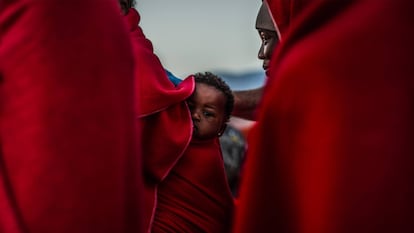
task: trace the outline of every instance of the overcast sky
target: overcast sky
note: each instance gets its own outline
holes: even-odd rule
[[[196,72],[222,70],[240,72],[253,69],[261,69],[261,63],[257,58],[257,54],[260,44],[259,36],[254,26],[261,0],[137,0],[136,7],[141,15],[141,25],[146,35],[153,43],[156,53],[160,58],[164,66],[178,76],[183,77]]]

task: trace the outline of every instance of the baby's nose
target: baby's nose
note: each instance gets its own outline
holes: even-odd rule
[[[192,115],[191,113],[193,121],[195,120],[199,121],[200,119],[200,114],[196,111],[194,111],[193,113],[192,111]]]

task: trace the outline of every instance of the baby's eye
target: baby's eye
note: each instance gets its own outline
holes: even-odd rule
[[[208,111],[204,111],[203,114],[205,117],[213,117],[214,115],[214,113]]]

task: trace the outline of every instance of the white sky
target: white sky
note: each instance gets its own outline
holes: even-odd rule
[[[137,8],[141,16],[141,25],[146,35],[153,43],[156,53],[165,67],[178,76],[183,77],[196,72],[223,70],[241,72],[253,69],[261,69],[262,62],[257,59],[257,55],[260,44],[259,36],[255,28],[255,21],[261,0],[137,0]]]

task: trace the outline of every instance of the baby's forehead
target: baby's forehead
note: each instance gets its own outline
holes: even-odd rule
[[[198,95],[204,97],[216,97],[220,96],[224,97],[222,101],[226,101],[226,96],[224,92],[220,89],[212,84],[200,82],[201,83],[196,83],[195,93],[196,91]]]
[[[215,92],[222,93],[224,94],[223,90],[222,90],[218,87],[211,83],[200,82],[196,82],[196,92],[197,90],[201,92],[202,92],[202,93],[206,91],[210,91]],[[203,90],[200,90],[201,89]]]

